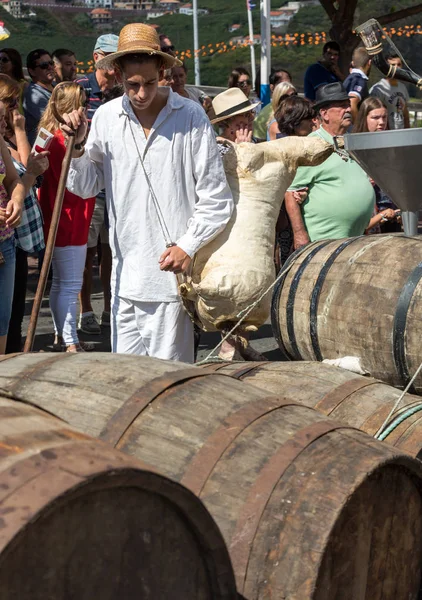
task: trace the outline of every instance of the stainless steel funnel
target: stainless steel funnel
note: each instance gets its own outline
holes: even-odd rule
[[[402,217],[405,235],[417,235],[418,212],[422,207],[422,128],[398,130],[370,133],[348,134],[344,135],[344,141],[345,149],[402,211]]]

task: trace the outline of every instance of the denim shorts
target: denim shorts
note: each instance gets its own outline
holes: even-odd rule
[[[3,336],[7,334],[8,330],[12,307],[13,294],[14,290],[15,266],[15,237],[13,236],[5,240],[0,242],[0,250],[6,263],[0,265],[0,336]]]

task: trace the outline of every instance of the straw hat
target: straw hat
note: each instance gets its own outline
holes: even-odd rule
[[[166,68],[177,66],[181,66],[181,61],[170,55],[161,51],[159,37],[155,29],[151,26],[140,23],[133,23],[127,25],[121,30],[118,41],[117,51],[106,56],[96,63],[96,67],[100,69],[105,69],[110,68],[117,59],[128,54],[142,54],[157,55],[162,58]]]
[[[251,111],[261,103],[259,102],[251,103],[243,92],[238,87],[233,87],[217,95],[212,102],[213,107],[216,117],[211,121],[212,125],[234,116]]]

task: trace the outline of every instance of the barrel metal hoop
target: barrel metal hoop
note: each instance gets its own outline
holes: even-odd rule
[[[0,358],[0,363],[12,358],[13,358],[20,355],[20,353],[10,353],[12,354],[1,355]]]
[[[393,353],[394,361],[398,375],[404,387],[406,387],[411,378],[408,367],[406,356],[405,338],[408,312],[411,304],[414,293],[422,277],[422,262],[412,271],[402,290],[397,305],[394,318],[393,337]],[[412,393],[416,393],[415,387],[412,385],[407,392]]]
[[[37,377],[47,371],[50,366],[57,362],[70,359],[70,357],[75,356],[73,353],[58,353],[45,359],[47,360],[38,362],[34,365],[30,367],[25,368],[20,374],[19,372],[19,377],[15,383],[8,386],[9,392],[14,393],[18,391],[21,385],[26,380],[30,380],[34,377]],[[25,356],[25,354],[18,354],[12,356],[15,358],[19,356]]]
[[[312,346],[316,360],[321,361],[323,360],[318,339],[318,307],[320,294],[327,275],[336,259],[341,253],[345,249],[354,242],[361,239],[362,235],[358,237],[347,239],[338,246],[329,257],[321,269],[311,295],[310,308],[310,337]]]
[[[294,359],[289,353],[286,348],[283,341],[281,332],[279,314],[279,303],[284,284],[288,273],[288,270],[279,280],[274,288],[271,306],[271,324],[274,337],[284,358],[290,361]],[[286,260],[282,268],[284,269],[288,267],[302,254],[309,249],[309,245],[307,245],[294,251]]]
[[[294,317],[295,301],[297,290],[303,275],[308,265],[317,253],[334,240],[329,240],[321,243],[309,253],[299,267],[294,276],[289,290],[286,307],[286,318],[288,338],[292,347],[294,360],[303,360],[299,350],[295,334],[294,323]]]
[[[181,483],[199,496],[208,479],[216,465],[226,451],[236,438],[249,426],[272,411],[288,406],[302,406],[292,400],[271,396],[253,401],[228,416],[218,428],[208,437],[185,470]]]
[[[261,367],[269,364],[269,361],[262,361],[258,362],[255,362],[251,364],[250,363],[246,366],[234,371],[226,373],[233,378],[238,380],[242,380],[246,376],[250,375]]]
[[[132,394],[116,412],[107,423],[99,436],[100,439],[116,447],[119,447],[119,443],[132,424],[143,411],[149,405],[162,394],[177,385],[184,383],[193,379],[202,378],[213,375],[217,375],[227,377],[226,375],[203,371],[193,366],[192,368],[179,370],[174,372],[168,372],[152,380]]]
[[[314,407],[314,409],[327,415],[328,416],[341,404],[356,392],[370,386],[382,383],[378,380],[374,379],[364,379],[358,378],[356,379],[349,380],[338,386],[326,394]]]
[[[248,592],[245,588],[247,579],[247,573],[252,549],[264,512],[273,492],[281,478],[287,470],[299,456],[303,452],[312,444],[320,438],[331,432],[342,429],[352,430],[355,428],[345,425],[339,424],[331,420],[314,423],[297,431],[289,440],[282,444],[264,466],[249,492],[248,497],[242,508],[229,549],[237,580],[240,584],[240,593]]]
[[[229,365],[233,363],[229,361],[220,361],[218,362],[211,362],[198,365],[195,367],[203,370],[205,370],[208,372],[217,372]]]

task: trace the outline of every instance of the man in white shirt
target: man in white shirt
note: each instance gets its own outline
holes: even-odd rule
[[[392,78],[383,78],[369,90],[370,95],[378,97],[386,104],[388,111],[388,121],[390,130],[406,128],[410,127],[409,113],[407,105],[409,101],[409,95],[406,86],[402,82]],[[388,57],[389,64],[398,68],[402,68],[402,61],[400,57],[396,55]]]
[[[213,239],[227,225],[233,209],[233,202],[211,125],[200,106],[172,92],[170,88],[157,86],[164,69],[180,63],[176,58],[160,51],[160,43],[154,28],[136,22],[123,28],[119,37],[118,51],[104,58],[99,68],[112,64],[125,89],[125,95],[102,106],[95,112],[85,149],[83,145],[87,129],[86,117],[81,109],[63,117],[76,131],[76,143],[67,184],[69,190],[82,197],[92,197],[105,187],[110,227],[110,244],[113,256],[112,285],[112,351],[146,355],[189,362],[193,361],[193,330],[192,325],[180,302],[175,274],[185,272],[197,250]]]

